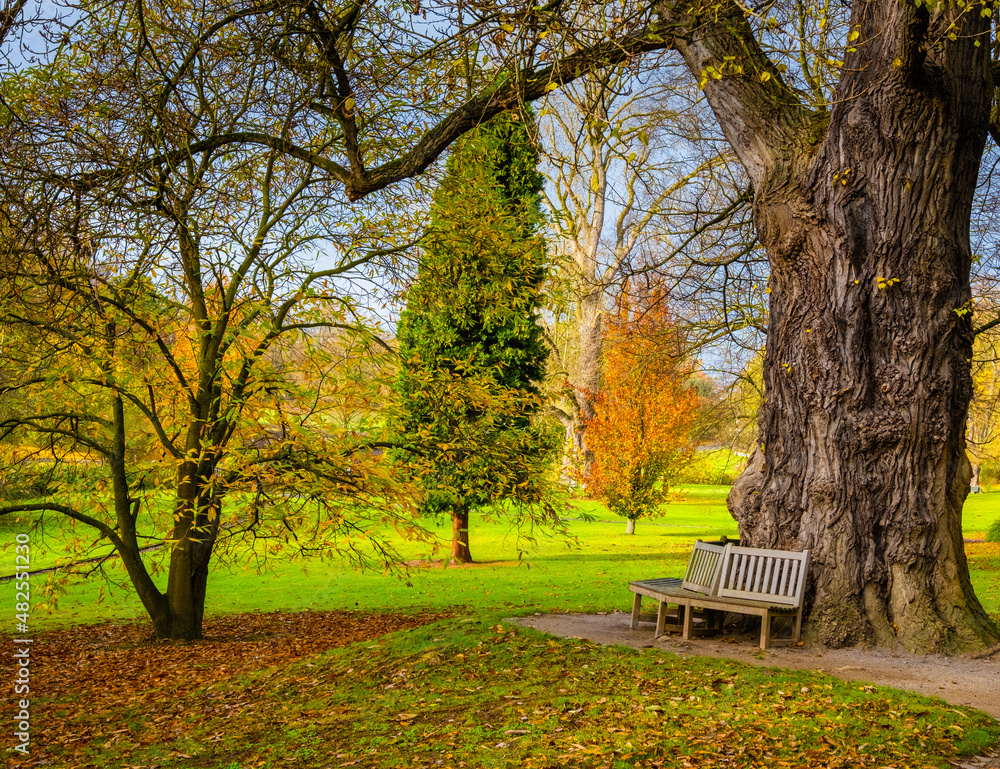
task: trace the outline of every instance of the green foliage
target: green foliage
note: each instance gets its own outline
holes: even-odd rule
[[[463,370],[466,377],[482,373],[501,385],[537,394],[546,356],[541,329],[536,322],[540,302],[538,291],[545,274],[545,246],[536,231],[541,221],[539,198],[543,179],[535,169],[538,155],[524,117],[505,113],[458,142],[448,161],[446,176],[434,198],[431,227],[421,261],[417,282],[409,291],[406,310],[402,313],[397,333],[404,362],[415,353],[420,355],[420,363],[406,367],[401,377],[402,390],[407,393],[406,376],[413,368]],[[416,414],[428,406],[417,394],[411,400]]]
[[[1000,485],[1000,463],[991,459],[985,459],[982,463],[980,469],[980,486],[984,488],[989,487],[995,487]]]
[[[98,482],[103,482],[107,474],[106,468],[93,464],[50,462],[38,463],[22,463],[7,468],[0,480],[0,500],[11,501],[32,499],[52,494],[65,487],[93,488]]]
[[[535,420],[541,404],[538,382],[542,379],[547,352],[537,320],[540,303],[539,290],[546,271],[546,249],[539,233],[542,178],[536,169],[538,154],[533,142],[530,110],[520,114],[504,113],[458,141],[448,160],[446,176],[434,198],[431,223],[415,284],[411,287],[397,330],[402,365],[395,387],[403,403],[397,429],[407,442],[410,470],[424,479],[426,493],[424,511],[442,513],[481,507],[505,498],[534,503],[544,498],[544,472],[558,441]]]
[[[678,471],[675,481],[678,484],[720,484],[731,485],[743,470],[746,462],[745,458],[737,455],[728,449],[718,449],[716,450],[698,450],[687,464]]]
[[[718,433],[718,442],[727,444],[735,451],[748,455],[757,447],[758,437],[758,412],[763,401],[763,350],[759,350],[751,359],[730,387],[726,396],[718,411],[720,422]]]
[[[989,526],[989,527],[986,533],[985,538],[987,542],[1000,543],[1000,517]]]

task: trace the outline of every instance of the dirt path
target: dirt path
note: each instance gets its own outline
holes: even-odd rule
[[[914,656],[900,652],[830,649],[823,647],[777,647],[763,651],[758,648],[759,636],[753,635],[694,639],[686,643],[674,634],[654,639],[653,623],[641,623],[638,630],[630,630],[630,615],[616,612],[604,615],[535,615],[510,621],[558,636],[583,638],[597,643],[616,644],[638,648],[653,647],[683,655],[725,658],[761,667],[816,670],[842,679],[884,685],[941,698],[951,704],[975,707],[1000,720],[1000,654],[980,661],[966,657]]]

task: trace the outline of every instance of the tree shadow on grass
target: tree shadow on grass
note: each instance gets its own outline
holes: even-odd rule
[[[626,553],[606,552],[592,553],[569,553],[561,555],[550,555],[540,559],[539,563],[578,561],[585,558],[588,562],[601,561],[621,562],[626,561],[676,561],[680,563],[687,563],[690,554],[684,552],[670,553]]]

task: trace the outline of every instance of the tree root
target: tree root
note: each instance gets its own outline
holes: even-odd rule
[[[983,659],[991,656],[999,652],[1000,652],[1000,644],[995,644],[995,645],[971,654],[971,659]]]

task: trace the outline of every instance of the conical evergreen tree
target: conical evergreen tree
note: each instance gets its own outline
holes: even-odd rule
[[[531,424],[540,404],[539,387],[547,353],[537,319],[540,305],[539,289],[546,272],[546,250],[538,230],[542,219],[540,200],[543,178],[537,171],[538,153],[532,137],[531,113],[504,113],[464,137],[450,153],[443,182],[433,198],[431,229],[397,332],[402,365],[396,386],[403,403],[401,429],[419,460],[411,463],[424,478],[426,512],[451,514],[454,528],[452,559],[471,562],[468,533],[470,511],[504,499],[528,501],[539,495],[539,483],[555,443],[552,436]]]

